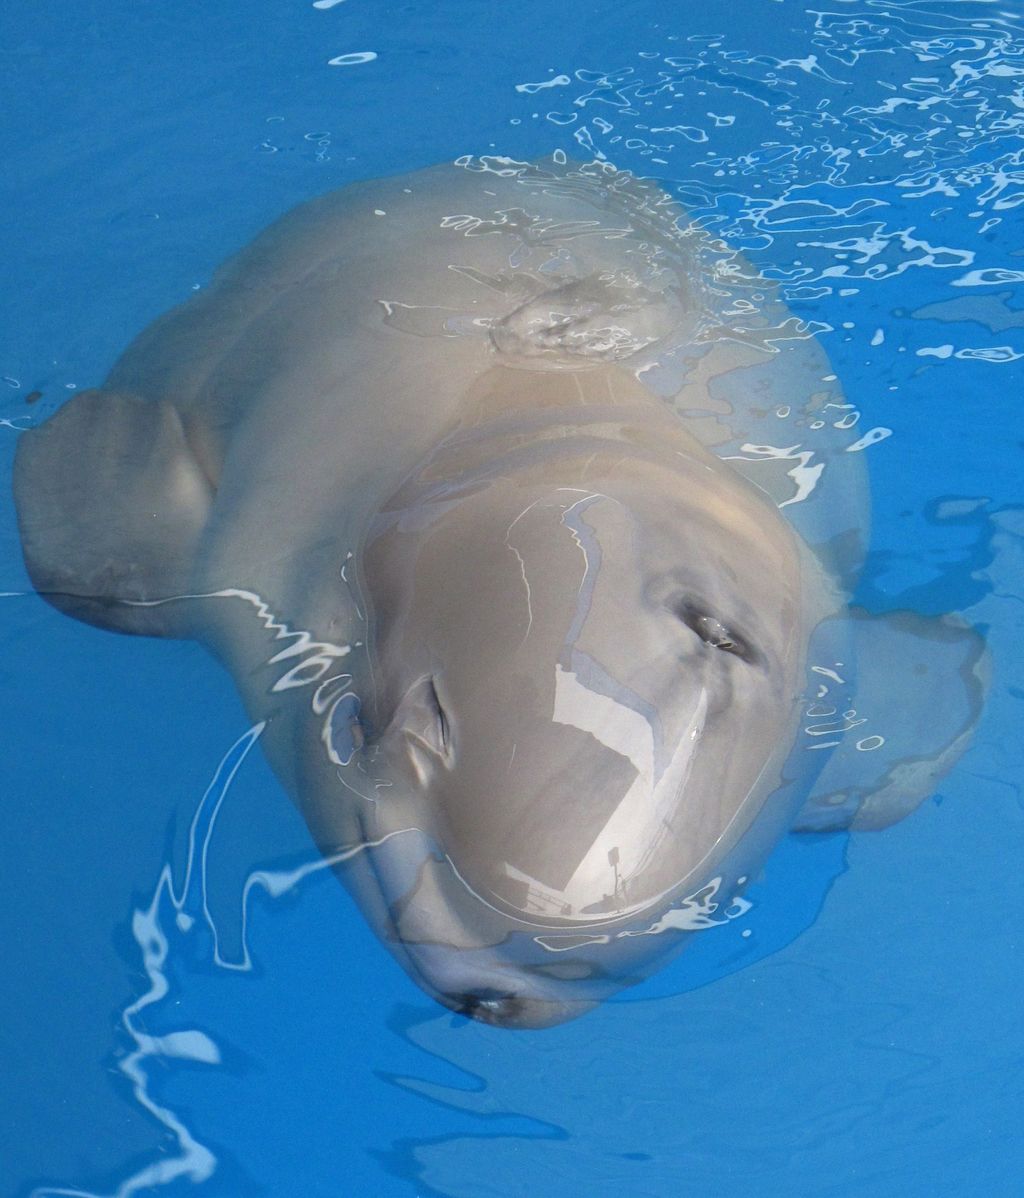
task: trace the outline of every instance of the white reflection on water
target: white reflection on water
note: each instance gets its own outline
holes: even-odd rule
[[[226,794],[239,769],[265,726],[258,723],[241,736],[225,754],[198,806],[190,827],[186,868],[180,891],[175,889],[170,865],[165,863],[148,906],[135,910],[131,927],[150,987],[123,1011],[121,1024],[135,1048],[119,1062],[119,1068],[131,1084],[135,1100],[169,1131],[176,1145],[178,1154],[149,1163],[121,1182],[110,1198],[128,1198],[144,1190],[185,1178],[197,1184],[209,1179],[216,1167],[216,1158],[207,1147],[198,1141],[171,1108],[162,1105],[150,1094],[148,1064],[173,1059],[216,1065],[221,1061],[218,1046],[199,1029],[180,1029],[157,1036],[142,1030],[140,1015],[166,998],[170,989],[165,967],[172,946],[163,922],[169,905],[178,931],[186,934],[194,924],[195,888],[202,890],[202,907],[206,910],[203,875],[210,834]],[[34,1189],[31,1198],[102,1198],[92,1190],[44,1186]]]
[[[118,1068],[130,1083],[136,1102],[166,1128],[176,1147],[176,1152],[149,1163],[124,1180],[109,1196],[85,1189],[44,1185],[33,1190],[31,1198],[124,1198],[183,1179],[198,1185],[213,1176],[218,1160],[171,1108],[160,1103],[149,1090],[152,1066],[184,1061],[196,1064],[220,1065],[222,1056],[216,1043],[203,1031],[190,1027],[153,1035],[143,1029],[147,1011],[163,1002],[172,990],[166,967],[181,939],[193,931],[200,913],[212,937],[214,964],[224,968],[249,971],[252,967],[246,936],[248,904],[252,890],[259,887],[274,899],[294,889],[306,876],[345,861],[360,852],[413,829],[400,829],[372,842],[361,843],[325,858],[315,853],[310,860],[290,869],[252,871],[246,880],[240,901],[242,961],[230,961],[221,955],[217,924],[208,905],[208,876],[211,843],[216,822],[240,768],[266,726],[259,722],[244,733],[225,753],[196,808],[189,829],[186,862],[180,886],[176,887],[170,863],[163,866],[149,903],[133,912],[131,928],[149,984],[145,992],[123,1010],[121,1024],[134,1048],[118,1062]]]
[[[663,47],[609,68],[582,64],[570,73],[577,91],[545,115],[551,125],[571,130],[576,150],[653,174],[677,174],[676,195],[702,224],[740,249],[754,250],[781,241],[793,253],[777,255],[785,300],[815,298],[921,266],[957,271],[956,286],[1019,282],[1024,275],[1001,264],[975,266],[980,243],[964,246],[939,245],[904,222],[903,199],[951,203],[987,232],[1024,201],[1024,161],[1018,141],[1024,122],[1024,51],[1019,14],[977,1],[927,10],[915,4],[868,0],[839,12],[808,11],[806,28],[791,28],[792,55],[771,55],[746,42],[742,21],[723,32],[666,35]],[[711,147],[696,154],[693,144]]]

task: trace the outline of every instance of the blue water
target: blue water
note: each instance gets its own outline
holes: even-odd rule
[[[1024,198],[1024,9],[1019,3],[835,0],[823,10],[792,0],[485,4],[283,0],[162,4],[147,0],[8,0],[0,17],[3,107],[0,237],[5,259],[0,359],[0,468],[7,479],[18,433],[103,376],[131,335],[207,280],[216,265],[292,204],[350,181],[415,168],[469,153],[603,155],[674,190],[695,216],[777,279],[798,316],[813,323],[866,429],[888,431],[866,450],[874,503],[871,553],[858,598],[871,607],[959,612],[986,633],[995,666],[990,699],[972,746],[932,800],[885,833],[786,838],[748,894],[750,912],[703,933],[672,966],[581,1020],[540,1033],[494,1029],[443,1013],[406,979],[330,874],[312,870],[309,837],[263,761],[230,681],[197,646],[101,634],[60,616],[27,591],[10,501],[0,511],[0,671],[5,699],[0,854],[0,1193],[13,1194],[520,1198],[721,1195],[1016,1195],[1023,1167],[1022,759],[1024,271],[1020,211]]]

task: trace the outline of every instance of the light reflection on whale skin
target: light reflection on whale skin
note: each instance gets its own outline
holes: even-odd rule
[[[861,433],[809,326],[791,316],[744,261],[701,231],[656,187],[601,163],[578,167],[558,156],[539,167],[491,157],[353,186],[290,213],[221,271],[212,287],[141,334],[99,390],[82,394],[20,440],[14,484],[26,561],[35,586],[64,612],[115,631],[199,638],[234,675],[268,758],[303,814],[318,846],[408,974],[447,1007],[501,1027],[544,1027],[571,1017],[657,968],[695,930],[743,905],[734,897],[785,828],[887,823],[915,807],[963,748],[982,696],[978,638],[950,623],[847,616],[843,584],[859,565],[865,508],[862,451],[889,431]],[[822,742],[808,721],[824,682],[857,690],[893,659],[908,667],[876,700],[876,710],[898,722],[877,733],[852,714]],[[805,441],[783,448],[751,443],[743,427],[774,386]],[[909,717],[913,675],[924,660],[947,671],[946,704]],[[923,754],[918,733],[938,729]]]

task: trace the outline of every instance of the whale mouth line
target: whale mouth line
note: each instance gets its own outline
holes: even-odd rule
[[[554,1026],[571,1019],[582,1010],[571,1002],[561,1002],[539,997],[533,997],[486,988],[482,988],[471,992],[443,996],[442,1001],[456,1014],[486,1025],[509,1029],[536,1029]]]
[[[451,996],[453,1007],[459,1014],[477,1018],[514,1013],[516,1009],[522,1006],[522,999],[514,994],[484,988],[477,991]]]

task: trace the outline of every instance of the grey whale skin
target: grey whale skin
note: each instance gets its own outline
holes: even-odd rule
[[[962,751],[981,703],[984,653],[977,636],[953,621],[849,611],[846,600],[862,554],[867,495],[855,415],[813,336],[739,256],[691,224],[661,190],[604,164],[467,159],[407,175],[351,185],[290,212],[220,270],[209,287],[140,334],[99,389],[79,395],[19,440],[14,490],[26,563],[35,588],[62,611],[107,630],[201,640],[234,676],[275,771],[379,938],[425,992],[457,1012],[514,1029],[557,1024],[645,976],[721,915],[786,828],[882,827],[915,808]]]

